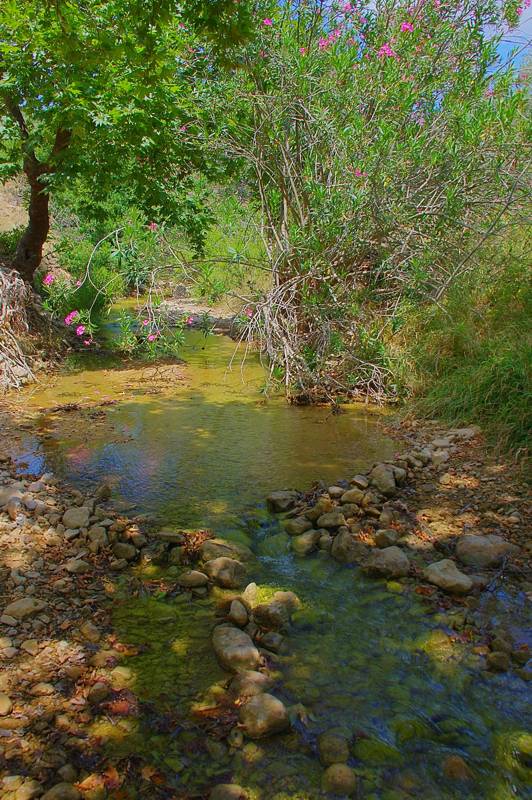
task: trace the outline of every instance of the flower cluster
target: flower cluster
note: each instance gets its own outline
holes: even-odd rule
[[[55,276],[51,273],[47,273],[43,280],[43,284],[47,286],[50,286],[55,280]]]
[[[79,315],[79,312],[76,310],[72,310],[64,319],[64,323],[68,326],[70,326]]]
[[[334,29],[327,37],[323,37],[319,39],[318,44],[319,49],[325,49],[335,43],[341,35],[342,31],[338,28]]]

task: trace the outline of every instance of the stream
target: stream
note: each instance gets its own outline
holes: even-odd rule
[[[199,797],[213,783],[234,781],[247,789],[252,800],[312,800],[320,797],[321,768],[316,751],[316,736],[333,727],[355,741],[350,762],[359,777],[359,800],[455,799],[498,800],[532,797],[530,764],[516,758],[515,741],[531,729],[528,685],[514,674],[494,674],[479,670],[480,659],[452,633],[452,615],[436,613],[395,582],[376,581],[319,553],[307,558],[294,557],[277,518],[267,511],[264,499],[269,492],[283,488],[308,488],[319,479],[329,484],[369,468],[374,461],[391,457],[398,445],[384,436],[375,412],[353,404],[337,415],[328,408],[288,406],[283,399],[263,395],[264,373],[257,357],[237,352],[231,339],[189,331],[183,351],[182,379],[174,369],[163,389],[153,390],[154,367],[144,367],[140,383],[135,372],[89,357],[26,398],[26,402],[39,409],[72,402],[110,402],[80,419],[66,414],[42,413],[37,430],[26,431],[17,460],[32,474],[50,470],[85,490],[106,480],[135,513],[153,514],[162,526],[213,529],[217,535],[249,545],[257,556],[249,571],[265,599],[278,589],[295,591],[302,603],[277,663],[279,682],[274,693],[293,709],[291,732],[230,751],[224,741],[197,731],[189,722],[192,711],[212,706],[226,675],[216,663],[210,644],[216,596],[190,601],[188,594],[170,598],[155,595],[117,600],[113,619],[119,638],[140,650],[123,662],[131,671],[131,686],[142,702],[142,714],[114,726],[102,717],[92,731],[114,755],[149,753],[151,763],[169,775],[175,789]],[[525,626],[521,599],[495,595],[491,612],[511,621],[517,631]],[[464,758],[474,777],[466,783],[443,778],[442,762],[453,753]],[[142,580],[163,578],[169,570],[153,566],[136,572]]]

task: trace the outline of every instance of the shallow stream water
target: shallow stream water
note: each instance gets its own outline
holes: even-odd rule
[[[383,435],[374,414],[356,405],[335,416],[327,408],[291,408],[281,399],[267,399],[261,391],[265,376],[257,358],[238,353],[228,371],[235,345],[227,338],[189,332],[184,350],[183,381],[172,371],[164,388],[154,391],[155,368],[146,368],[141,375],[90,359],[25,399],[39,409],[72,402],[121,400],[71,420],[68,414],[43,413],[37,432],[29,431],[20,448],[19,459],[32,474],[51,470],[84,489],[107,479],[137,513],[153,513],[164,526],[211,527],[217,534],[249,544],[258,556],[249,573],[265,598],[276,589],[294,590],[303,602],[278,663],[279,685],[275,693],[294,709],[292,733],[229,752],[223,741],[199,735],[187,722],[192,710],[214,704],[217,683],[225,679],[210,649],[214,598],[194,601],[154,596],[117,602],[114,618],[119,638],[141,649],[125,662],[132,672],[131,687],[144,703],[140,721],[126,718],[119,726],[99,720],[92,731],[114,752],[148,755],[151,763],[166,773],[176,789],[199,797],[214,782],[233,780],[250,790],[253,800],[310,800],[320,797],[321,768],[316,753],[316,736],[335,727],[355,741],[350,762],[359,776],[358,797],[365,800],[449,799],[502,800],[530,797],[530,766],[517,753],[530,723],[527,684],[517,676],[489,674],[479,669],[480,659],[452,633],[452,615],[435,613],[397,584],[365,579],[357,569],[343,567],[320,553],[303,560],[294,557],[276,519],[265,508],[264,497],[275,488],[309,488],[317,479],[329,483],[368,468],[374,460],[389,458],[397,447]],[[525,628],[521,598],[493,597],[493,613],[510,617],[517,638]],[[441,769],[445,757],[456,753],[465,759],[474,777],[466,782],[447,780]],[[158,578],[165,573],[155,569],[141,578]]]

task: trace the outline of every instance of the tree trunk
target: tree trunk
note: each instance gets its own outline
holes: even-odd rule
[[[27,282],[33,282],[34,275],[42,260],[43,246],[47,238],[50,226],[49,211],[49,197],[46,186],[41,180],[42,176],[47,170],[41,165],[28,160],[25,164],[24,169],[30,186],[29,219],[28,225],[18,244],[13,264]]]

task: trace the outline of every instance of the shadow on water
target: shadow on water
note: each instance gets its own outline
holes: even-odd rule
[[[290,554],[287,538],[263,504],[265,494],[280,487],[306,488],[319,478],[331,483],[392,455],[394,444],[381,435],[372,415],[355,406],[334,417],[326,408],[292,408],[276,398],[265,402],[259,391],[264,376],[256,358],[251,361],[243,383],[238,366],[231,374],[225,371],[234,346],[228,340],[190,335],[185,353],[185,382],[150,393],[149,379],[133,394],[127,377],[117,386],[117,374],[92,368],[63,378],[55,388],[64,403],[85,398],[123,396],[126,400],[99,412],[87,408],[74,417],[47,414],[41,421],[41,436],[29,433],[18,455],[32,473],[51,468],[81,487],[108,479],[138,511],[154,513],[162,523],[190,527],[213,527],[217,533],[247,542],[257,555],[248,575],[268,593],[278,588],[294,590],[303,602],[278,663],[280,681],[274,692],[289,705],[297,705],[292,733],[231,751],[213,730],[206,736],[190,719],[190,709],[216,703],[217,687],[225,679],[214,659],[209,642],[215,609],[215,598],[191,602],[176,597],[118,597],[113,617],[119,637],[139,650],[127,660],[133,689],[141,701],[141,715],[111,726],[102,717],[92,731],[115,755],[139,758],[165,771],[178,796],[199,796],[213,781],[234,780],[250,790],[252,800],[313,800],[319,797],[322,770],[316,755],[316,737],[325,730],[337,728],[355,742],[350,759],[358,774],[360,800],[438,799],[507,800],[529,796],[530,768],[515,756],[515,739],[527,732],[527,685],[518,677],[480,672],[480,660],[454,632],[450,614],[439,615],[406,592],[401,584],[367,580],[357,569],[343,567],[319,554],[304,560]],[[472,780],[456,783],[442,778],[442,763],[447,755],[462,755],[471,770]],[[51,406],[47,392],[32,396],[36,408]]]

